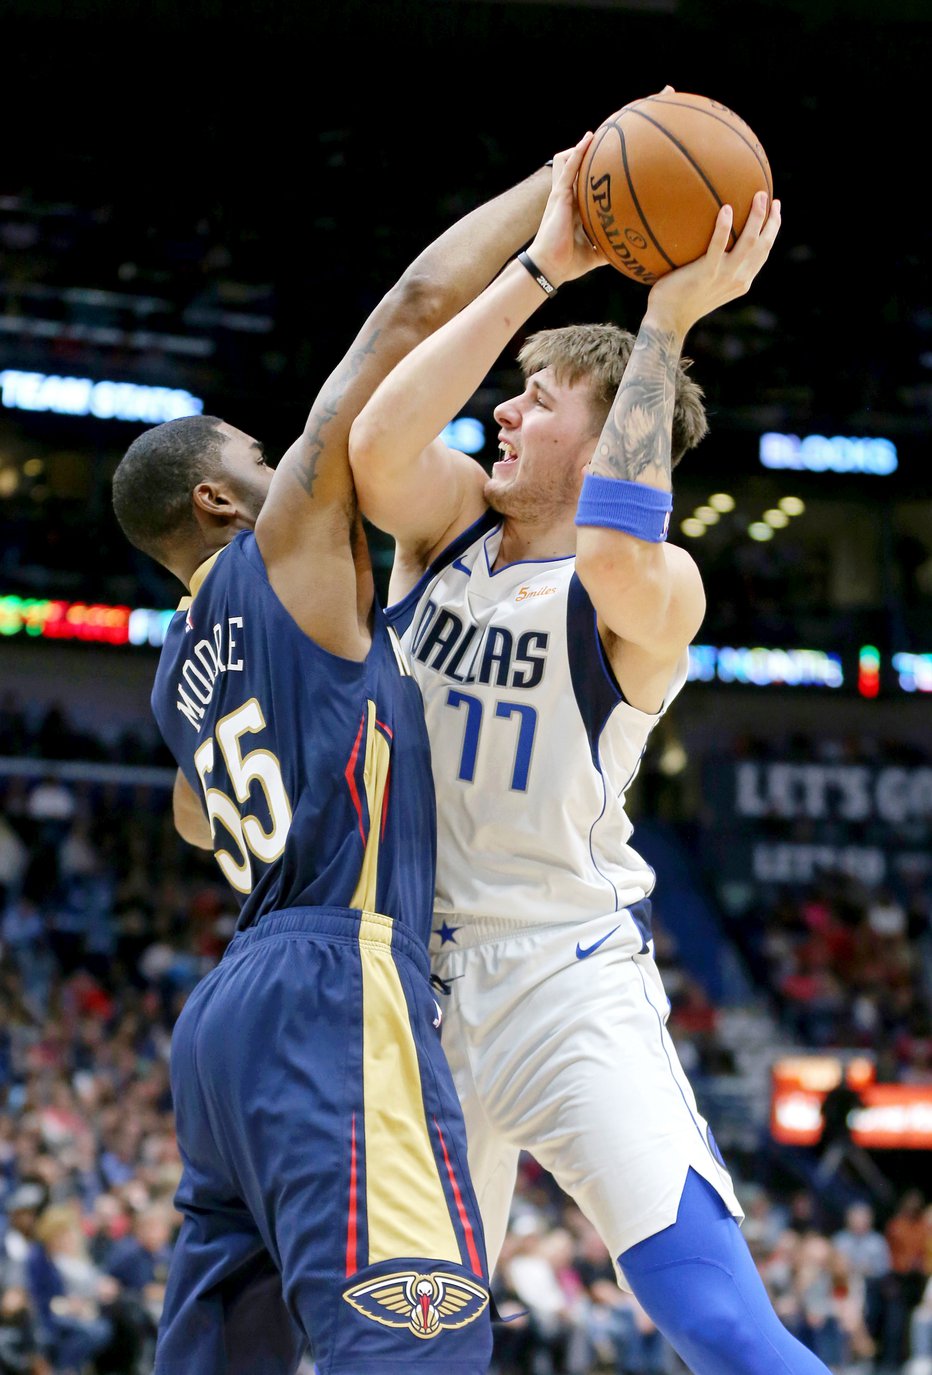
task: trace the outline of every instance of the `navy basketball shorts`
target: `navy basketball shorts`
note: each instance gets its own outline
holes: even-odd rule
[[[384,916],[341,909],[296,909],[274,913],[234,937],[218,965],[194,988],[174,1028],[171,1056],[172,1089],[183,1171],[175,1201],[183,1220],[172,1258],[156,1353],[155,1375],[292,1375],[308,1348],[321,1375],[399,1375],[403,1371],[443,1371],[445,1375],[483,1375],[491,1359],[492,1341],[485,1242],[467,1167],[463,1120],[438,1034],[440,1013],[430,990],[427,953],[411,934]]]

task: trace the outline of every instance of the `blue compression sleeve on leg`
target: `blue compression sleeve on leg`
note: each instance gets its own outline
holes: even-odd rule
[[[640,1305],[695,1375],[829,1375],[828,1367],[787,1330],[777,1315],[739,1227],[711,1185],[690,1168],[674,1225],[624,1251],[617,1260]]]

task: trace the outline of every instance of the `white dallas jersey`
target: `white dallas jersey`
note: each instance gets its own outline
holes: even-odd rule
[[[688,653],[684,652],[660,714],[649,715],[627,704],[618,688],[599,639],[594,608],[575,571],[575,557],[516,563],[492,572],[502,534],[501,518],[490,512],[452,543],[387,615],[399,633],[423,695],[431,747],[438,812],[437,918],[459,928],[458,946],[510,930],[589,919],[624,910],[650,895],[654,871],[628,842],[633,828],[624,808],[626,791],[637,773],[649,734],[686,679]],[[621,920],[631,953],[644,950],[649,933],[648,903]]]

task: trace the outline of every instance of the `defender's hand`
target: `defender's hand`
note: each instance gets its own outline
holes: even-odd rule
[[[576,278],[607,262],[601,251],[593,246],[584,233],[579,215],[576,193],[576,181],[583,157],[592,139],[592,133],[588,131],[574,147],[554,155],[552,188],[537,233],[528,249],[529,256],[555,287]]]

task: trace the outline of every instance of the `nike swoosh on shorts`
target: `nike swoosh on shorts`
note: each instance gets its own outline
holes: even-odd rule
[[[583,948],[578,942],[576,948],[576,955],[577,959],[583,959],[592,954],[602,945],[620,928],[616,925],[611,931],[587,948]]]

